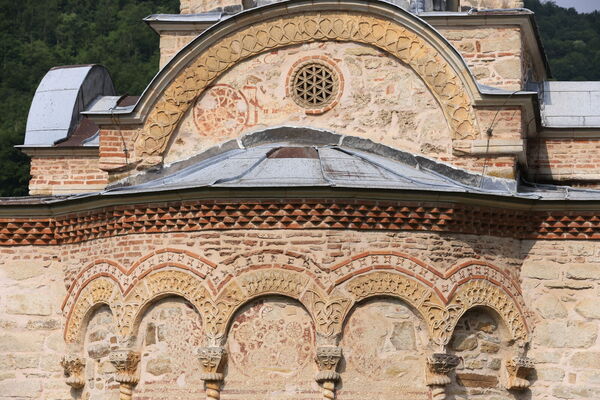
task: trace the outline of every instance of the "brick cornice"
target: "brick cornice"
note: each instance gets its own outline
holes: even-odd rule
[[[55,245],[77,243],[100,238],[146,233],[191,232],[205,230],[257,229],[334,229],[412,231],[425,231],[512,237],[518,239],[600,239],[600,211],[539,211],[439,202],[379,201],[351,199],[290,199],[264,200],[208,200],[178,201],[148,204],[113,206],[49,217],[31,218],[0,218],[0,245],[6,246],[21,245]]]

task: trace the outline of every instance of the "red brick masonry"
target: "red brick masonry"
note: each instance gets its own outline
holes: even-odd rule
[[[194,201],[105,207],[89,211],[42,218],[0,218],[0,245],[54,245],[80,242],[100,238],[139,233],[185,232],[207,230],[254,229],[332,229],[430,231],[485,235],[530,239],[600,239],[600,211],[540,211],[518,210],[447,203],[381,202],[358,200],[284,200],[221,201]]]

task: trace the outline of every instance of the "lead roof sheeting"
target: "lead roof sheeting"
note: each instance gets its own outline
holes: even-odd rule
[[[38,199],[29,198],[11,199],[6,204],[17,204],[24,201],[28,204],[44,204],[59,203],[65,200],[91,198],[101,196],[113,196],[210,187],[248,188],[253,187],[333,187],[357,189],[384,189],[400,191],[415,191],[467,193],[522,199],[549,201],[600,201],[600,191],[542,184],[533,184],[504,179],[474,176],[472,185],[462,183],[452,178],[459,170],[439,167],[444,165],[430,160],[427,168],[423,166],[424,160],[409,165],[405,162],[369,152],[337,146],[327,146],[315,147],[319,158],[268,158],[273,148],[294,147],[283,143],[276,143],[247,149],[235,149],[226,151],[175,172],[167,175],[139,185],[116,187],[99,192]]]
[[[92,66],[80,66],[82,67],[52,69],[45,75],[37,89],[30,108],[26,128],[24,145],[52,145],[58,140],[67,137],[71,125],[73,108],[77,101],[79,89],[83,83]]]
[[[564,82],[544,82],[540,95],[542,104],[541,109],[542,118],[544,125],[548,127],[565,128],[587,128],[600,127],[600,82]]]
[[[185,168],[173,174],[139,185],[109,189],[103,193],[111,195],[206,187],[312,187],[325,186],[336,187],[436,191],[512,195],[508,190],[487,190],[462,184],[450,178],[429,170],[416,168],[388,158],[368,153],[355,151],[335,146],[318,147],[318,158],[269,158],[270,151],[274,148],[291,146],[284,144],[270,144],[247,149],[232,150]]]

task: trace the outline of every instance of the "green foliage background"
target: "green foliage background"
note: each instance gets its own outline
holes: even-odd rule
[[[159,55],[158,36],[140,20],[151,13],[178,13],[179,0],[0,0],[0,111],[0,196],[12,196],[27,195],[28,158],[12,146],[22,144],[29,107],[36,88],[42,78],[51,67],[61,65],[97,63],[106,66],[110,72],[119,93],[140,94],[157,71]],[[536,12],[541,34],[554,76],[557,80],[600,80],[600,13],[579,14],[573,9],[563,9],[551,3],[542,3],[538,0],[526,0],[526,6]]]
[[[0,115],[0,196],[13,196],[26,195],[29,176],[27,157],[12,146],[22,143],[30,104],[38,84],[50,67],[62,65],[98,63],[107,67],[119,93],[140,94],[158,70],[159,52],[158,35],[142,22],[143,18],[154,13],[178,13],[180,0],[0,0]]]
[[[600,11],[586,14],[578,14],[574,8],[561,8],[552,2],[542,3],[538,0],[525,0],[525,6],[535,12],[536,18],[553,76],[557,80],[573,80],[600,81]]]

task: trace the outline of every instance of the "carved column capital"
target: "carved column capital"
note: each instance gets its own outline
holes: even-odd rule
[[[323,389],[322,394],[324,400],[335,400],[335,388],[336,382],[340,380],[340,375],[336,370],[339,362],[342,356],[342,351],[341,347],[335,346],[319,346],[316,350],[316,355],[315,360],[317,363],[319,370],[315,378],[317,382],[321,384]]]
[[[506,362],[506,366],[508,374],[508,381],[507,388],[510,390],[522,390],[527,389],[530,385],[528,378],[534,368],[534,362],[532,359],[525,357],[514,357]]]
[[[427,363],[426,384],[432,388],[432,398],[436,400],[442,400],[446,398],[445,387],[452,382],[448,374],[459,365],[460,360],[457,356],[445,353],[435,353],[427,358]]]
[[[133,386],[137,384],[139,380],[137,373],[137,369],[140,359],[140,353],[127,349],[119,349],[111,352],[110,357],[110,361],[117,370],[117,374],[115,379],[120,385],[120,400],[132,400]]]
[[[219,346],[215,346],[213,347],[202,347],[198,349],[198,357],[200,360],[203,369],[201,379],[207,381],[220,381],[224,379],[223,370],[227,358],[227,354],[224,348]]]
[[[340,379],[340,375],[336,370],[339,362],[342,356],[342,351],[341,347],[333,346],[321,346],[316,348],[316,360],[319,370],[315,378],[317,382],[330,381],[337,381]]]
[[[84,372],[85,366],[85,359],[75,355],[65,355],[62,359],[60,363],[64,370],[64,373],[66,377],[66,384],[76,389],[81,389],[85,384]]]
[[[202,347],[198,349],[198,357],[201,363],[202,367],[201,379],[205,381],[205,391],[207,400],[219,400],[221,388],[221,384],[224,378],[223,370],[226,362],[227,353],[223,347],[217,346],[213,346],[211,347]]]
[[[114,350],[110,355],[110,361],[117,370],[116,381],[120,383],[133,384],[133,385],[138,383],[139,379],[136,372],[140,357],[139,353],[128,349],[120,349],[118,350]]]

